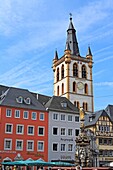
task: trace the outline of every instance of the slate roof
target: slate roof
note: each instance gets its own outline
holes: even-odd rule
[[[113,120],[113,105],[108,105],[105,110],[106,110],[107,114],[108,113],[112,120]]]
[[[101,111],[98,111],[94,113],[89,115],[90,114],[85,115],[85,122],[84,123],[85,127],[92,126],[94,126],[98,120],[100,116],[108,116],[111,122],[113,122],[113,120],[108,113],[104,110],[99,110]],[[92,118],[92,121],[90,121],[90,118]]]
[[[51,98],[45,105],[46,109],[54,111],[66,112],[70,113],[74,113],[75,115],[75,113],[79,114],[79,109],[73,104],[65,97],[55,96],[51,97]],[[61,103],[67,103],[67,107],[62,107]]]
[[[17,88],[13,87],[2,87],[0,84],[0,90],[2,91],[4,88],[4,92],[0,97],[0,104],[1,106],[5,106],[21,108],[31,109],[35,110],[46,111],[45,108],[28,90],[24,89]],[[26,104],[23,99],[23,103],[22,101],[22,103],[18,103],[16,99],[17,98],[21,96],[24,99],[28,98],[32,99],[31,100],[31,103],[30,104]]]
[[[51,96],[41,95],[43,94],[37,94],[37,98],[39,102],[43,105],[45,105],[51,98]]]

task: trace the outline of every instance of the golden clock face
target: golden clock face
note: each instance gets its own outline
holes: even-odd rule
[[[79,90],[82,90],[84,88],[84,84],[82,82],[78,82],[77,86]]]

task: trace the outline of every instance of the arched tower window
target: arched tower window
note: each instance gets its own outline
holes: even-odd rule
[[[79,77],[78,76],[78,66],[75,62],[73,65],[73,76]]]
[[[85,84],[84,89],[85,94],[88,94],[88,86],[89,85]]]
[[[57,86],[57,96],[59,96],[59,86]]]
[[[64,94],[64,83],[62,83],[62,94]]]
[[[78,100],[77,103],[77,108],[80,108],[80,105]]]
[[[86,66],[84,64],[82,67],[82,78],[86,78]]]
[[[88,103],[86,103],[86,111],[88,111]]]
[[[83,102],[83,108],[85,111],[86,107],[85,102]]]
[[[64,76],[64,65],[62,65],[61,70],[61,77],[63,80]]]
[[[73,82],[73,92],[76,92],[76,82]]]
[[[57,68],[57,81],[59,81],[59,68]]]
[[[76,101],[74,101],[74,105],[76,106]]]

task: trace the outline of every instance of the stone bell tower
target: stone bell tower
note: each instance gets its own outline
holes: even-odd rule
[[[70,21],[69,26],[67,30],[67,37],[66,44],[63,56],[59,57],[57,51],[55,52],[55,56],[53,60],[53,64],[54,80],[54,95],[57,96],[61,96],[66,97],[79,108],[82,106],[86,113],[91,113],[94,111],[93,90],[93,81],[92,72],[93,62],[93,58],[90,47],[88,47],[88,49],[87,53],[85,57],[83,57],[80,55],[79,48],[76,35],[76,31],[73,24],[72,20],[72,16],[70,16]]]

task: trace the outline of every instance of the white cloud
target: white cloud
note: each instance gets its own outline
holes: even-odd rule
[[[106,86],[113,87],[113,82],[97,82],[99,83],[94,83],[94,86]]]

